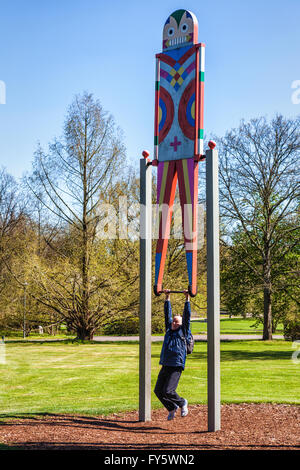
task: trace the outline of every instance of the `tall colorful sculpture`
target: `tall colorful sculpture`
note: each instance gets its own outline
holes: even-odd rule
[[[176,186],[178,180],[187,268],[189,285],[188,290],[191,296],[195,296],[197,292],[197,212],[198,190],[198,169],[199,161],[205,158],[203,154],[203,117],[205,44],[197,44],[198,34],[198,23],[194,14],[186,10],[177,10],[168,17],[163,30],[163,52],[156,55],[155,119],[154,158],[152,165],[157,166],[157,203],[159,207],[159,228],[155,261],[155,279],[154,294],[159,296],[163,288],[163,277],[167,251]]]

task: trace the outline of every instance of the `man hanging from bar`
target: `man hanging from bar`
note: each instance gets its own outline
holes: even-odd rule
[[[155,295],[160,295],[163,289],[163,277],[176,187],[178,178],[188,276],[188,291],[191,296],[195,296],[197,292],[197,213],[198,191],[198,162],[203,159],[203,108],[204,86],[204,44],[196,44],[198,33],[198,23],[194,14],[186,10],[176,10],[166,21],[163,32],[163,52],[156,55],[155,137],[153,165],[158,167],[157,182],[157,202],[159,210],[159,227],[155,261],[155,280],[154,291]],[[162,207],[167,207],[167,212],[163,214]]]
[[[160,364],[162,367],[159,373],[154,392],[165,408],[169,411],[167,420],[173,420],[179,407],[181,409],[181,417],[185,417],[188,413],[188,401],[177,394],[176,389],[185,366],[187,351],[187,344],[191,339],[190,322],[191,314],[191,310],[188,292],[186,290],[186,300],[184,308],[183,316],[175,315],[172,319],[172,311],[169,291],[164,291],[166,295],[165,305],[164,303],[165,325],[166,331],[160,357]]]

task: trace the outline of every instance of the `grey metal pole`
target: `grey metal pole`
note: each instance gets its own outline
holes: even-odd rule
[[[218,177],[218,153],[216,149],[206,150],[206,220],[207,242],[207,348],[208,388],[208,431],[216,431],[220,429],[221,414],[220,411],[220,302],[219,269],[219,200]]]
[[[139,421],[147,421],[151,420],[151,317],[152,275],[151,271],[152,267],[152,174],[152,166],[147,164],[147,160],[143,157],[140,161],[140,263],[140,320],[139,343]]]

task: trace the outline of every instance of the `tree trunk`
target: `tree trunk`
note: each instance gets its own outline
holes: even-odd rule
[[[272,340],[272,304],[271,291],[270,286],[265,286],[264,289],[264,323],[263,336],[263,340]]]
[[[76,339],[84,341],[84,340],[89,341],[93,339],[94,331],[93,329],[91,330],[83,326],[81,327],[77,327],[77,334]]]
[[[83,185],[82,226],[82,286],[83,290],[82,295],[82,313],[85,320],[87,323],[89,316],[89,260],[88,237],[88,231],[87,208],[88,195],[87,180],[87,121],[85,118],[85,129],[84,146],[85,144],[83,163]],[[89,336],[88,331],[85,335]]]
[[[269,198],[267,198],[266,207],[266,227],[264,237],[264,254],[265,254],[263,267],[264,287],[264,319],[263,340],[272,340],[272,296],[271,273],[271,260],[270,237],[270,224],[271,220]]]

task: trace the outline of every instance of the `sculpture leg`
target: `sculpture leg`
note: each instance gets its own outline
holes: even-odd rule
[[[162,283],[167,250],[173,209],[177,179],[176,165],[174,161],[158,162],[157,185],[157,206],[159,211],[158,228],[158,237],[156,249],[155,264],[155,280],[154,291],[155,295],[160,295],[162,288]]]
[[[182,219],[184,239],[186,255],[187,267],[189,283],[189,292],[191,296],[195,296],[197,292],[197,214],[198,192],[198,163],[193,160],[195,159],[184,159],[176,162],[178,176],[180,200],[182,212]]]

